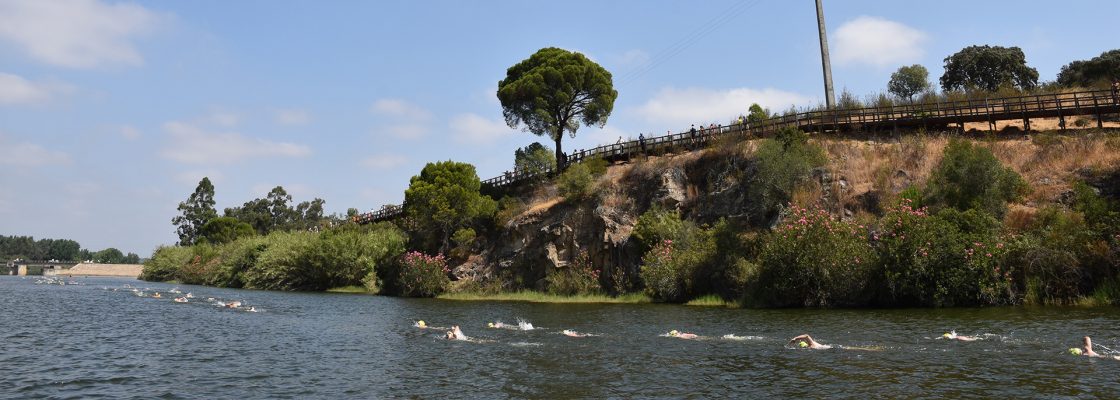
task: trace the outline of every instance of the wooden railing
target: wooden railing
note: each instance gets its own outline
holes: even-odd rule
[[[628,160],[635,156],[695,150],[706,147],[717,137],[733,136],[741,140],[767,136],[786,128],[795,128],[812,133],[835,133],[849,131],[869,131],[907,127],[948,125],[975,122],[988,122],[990,130],[994,130],[996,121],[1023,119],[1026,131],[1030,129],[1030,118],[1060,118],[1060,127],[1065,128],[1065,116],[1097,115],[1097,128],[1103,128],[1102,114],[1120,113],[1120,99],[1117,92],[1107,90],[1031,95],[989,99],[973,99],[957,101],[848,109],[818,110],[778,116],[753,123],[742,122],[729,125],[705,128],[603,145],[590,149],[576,151],[567,156],[570,164],[600,157],[611,162]],[[518,184],[554,174],[552,168],[539,171],[508,171],[499,176],[481,181],[485,187],[499,188]],[[403,205],[387,205],[378,210],[353,217],[354,222],[366,223],[396,219],[403,213]]]

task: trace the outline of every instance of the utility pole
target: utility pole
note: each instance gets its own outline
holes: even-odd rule
[[[834,94],[828,48],[827,37],[824,19],[822,0],[816,0],[816,5],[817,19],[819,31],[819,36],[821,51],[825,91],[826,103],[828,109],[833,109],[835,104]]]

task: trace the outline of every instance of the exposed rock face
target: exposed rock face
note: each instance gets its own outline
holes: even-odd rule
[[[613,200],[594,198],[578,202],[563,201],[546,209],[527,212],[513,219],[499,237],[487,244],[486,249],[453,270],[457,278],[483,281],[500,277],[519,282],[519,286],[543,290],[546,285],[545,279],[550,271],[568,267],[582,252],[586,252],[592,264],[603,269],[606,275],[622,273],[632,276],[638,272],[641,254],[631,236],[639,215],[654,206],[680,210],[687,218],[703,222],[714,221],[722,217],[746,216],[751,212],[744,185],[739,180],[748,164],[742,159],[725,157],[721,160],[699,160],[682,165],[671,165],[655,173],[631,174],[621,181],[601,180],[599,193],[612,193]]]

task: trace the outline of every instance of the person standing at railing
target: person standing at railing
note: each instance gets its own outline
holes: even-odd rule
[[[1120,80],[1115,80],[1112,84],[1111,90],[1113,102],[1115,104],[1120,104]]]
[[[689,130],[690,137],[689,144],[689,148],[690,150],[695,148],[695,144],[697,135],[697,131],[695,127],[694,123]]]
[[[641,150],[643,155],[647,154],[646,153],[646,147],[644,134],[640,133],[638,139]]]

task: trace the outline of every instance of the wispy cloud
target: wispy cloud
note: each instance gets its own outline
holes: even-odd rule
[[[37,60],[50,65],[74,68],[88,68],[109,65],[141,65],[145,61],[133,42],[136,38],[152,30],[162,17],[139,5],[130,3],[110,4],[95,0],[6,0],[0,2],[0,40],[11,42]]]
[[[390,154],[380,154],[367,157],[360,161],[360,165],[372,169],[381,170],[394,168],[404,164],[408,161],[408,158],[402,155]]]
[[[120,127],[118,131],[121,136],[126,139],[133,140],[139,139],[142,135],[140,130],[130,125],[127,125]]]
[[[181,184],[192,187],[196,187],[199,182],[205,177],[212,181],[212,183],[219,183],[224,180],[225,176],[222,172],[216,169],[200,169],[198,170],[193,170],[183,171],[175,174],[174,179]]]
[[[427,121],[433,116],[428,110],[416,105],[400,99],[381,99],[376,101],[371,107],[371,111],[377,114],[382,115],[413,120]]]
[[[54,83],[33,82],[17,75],[0,72],[0,105],[22,105],[43,103],[50,100],[55,94],[62,93],[69,91],[67,86]]]
[[[746,113],[750,105],[754,103],[777,110],[793,105],[801,105],[810,102],[809,97],[795,93],[768,88],[764,89],[741,88],[725,89],[690,88],[679,89],[668,87],[662,89],[652,98],[636,109],[638,114],[653,121],[669,124],[666,129],[679,129],[693,123],[727,123],[733,118]]]
[[[649,53],[639,49],[631,49],[618,56],[613,57],[613,61],[617,64],[624,67],[639,67],[644,66],[650,62],[651,57]]]
[[[923,46],[928,36],[923,32],[900,23],[877,17],[867,16],[860,16],[841,25],[834,34],[834,53],[837,64],[861,64],[882,67],[919,61],[924,54]]]
[[[449,127],[457,141],[467,143],[490,143],[509,135],[518,132],[509,127],[504,121],[489,119],[473,113],[466,113],[457,115],[450,120]]]
[[[9,140],[0,134],[0,165],[5,165],[17,167],[33,167],[56,164],[70,164],[72,161],[70,156],[65,152],[50,150],[36,144],[28,142],[14,142]]]
[[[162,152],[163,157],[178,162],[190,164],[230,164],[253,158],[282,157],[305,157],[311,153],[310,147],[286,142],[278,142],[257,138],[249,138],[235,132],[211,132],[184,122],[172,121],[164,124],[163,128],[168,136],[168,143]]]
[[[371,112],[388,120],[385,124],[375,130],[375,135],[384,132],[401,139],[418,139],[427,135],[430,130],[428,126],[433,117],[432,113],[424,108],[401,99],[378,99],[371,107]]]
[[[308,111],[300,109],[287,109],[283,110],[278,110],[275,112],[274,119],[277,124],[288,126],[292,126],[305,125],[311,121],[311,116]]]

